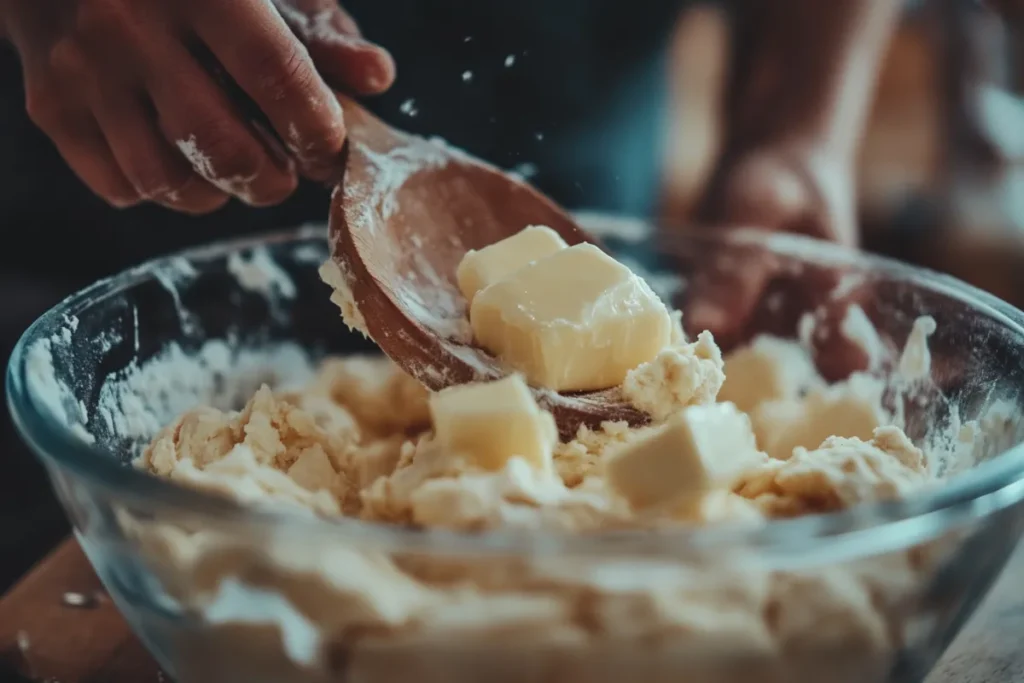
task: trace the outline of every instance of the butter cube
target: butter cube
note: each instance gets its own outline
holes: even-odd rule
[[[678,413],[649,435],[629,443],[611,457],[607,464],[606,474],[609,485],[635,509],[652,508],[681,501],[717,488],[728,488],[745,471],[766,461],[766,456],[758,451],[749,419],[730,402],[691,406]]]
[[[552,451],[558,440],[557,431],[552,415],[538,407],[524,379],[516,374],[496,381],[450,387],[430,396],[430,409],[437,442],[445,453],[465,458],[472,464],[486,471],[501,470],[512,456],[519,456],[539,469],[550,468]]]
[[[534,261],[566,248],[567,245],[558,233],[546,226],[529,226],[518,233],[493,244],[480,250],[471,250],[465,254],[456,272],[457,281],[460,291],[470,303],[478,292],[488,286],[503,279],[513,272]]]
[[[761,404],[766,402],[797,397],[810,388],[824,385],[809,355],[798,343],[774,337],[762,336],[754,340],[752,344],[730,353],[725,359],[725,380],[718,394],[718,400],[734,403],[742,412],[750,413]]]
[[[890,423],[882,404],[885,388],[884,381],[870,375],[855,373],[843,382],[828,387],[812,390],[805,398],[774,401],[762,404],[751,413],[756,437],[761,448],[774,459],[788,460],[796,448],[817,449],[827,438],[835,436],[869,441],[877,428]]]
[[[641,278],[591,244],[577,244],[531,263],[477,293],[470,310],[470,320],[476,342],[511,367],[524,374],[531,384],[559,391],[598,390],[620,385],[630,370],[653,359],[670,341],[672,323],[665,305]]]

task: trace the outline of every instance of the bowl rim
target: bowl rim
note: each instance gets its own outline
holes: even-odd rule
[[[40,316],[21,336],[9,360],[6,376],[7,404],[15,426],[23,440],[46,467],[55,485],[57,476],[69,472],[121,504],[180,518],[216,518],[219,528],[242,528],[269,533],[279,531],[378,547],[385,551],[457,554],[569,554],[585,556],[638,556],[668,558],[727,550],[752,551],[781,565],[799,565],[815,561],[841,561],[889,552],[930,540],[1024,501],[1024,441],[937,488],[927,487],[900,499],[862,503],[842,511],[748,525],[682,526],[663,531],[583,533],[501,528],[482,533],[415,529],[339,516],[328,518],[290,507],[248,505],[214,494],[183,486],[127,466],[59,420],[32,391],[25,375],[32,343],[49,336],[58,323],[102,300],[151,279],[174,263],[212,261],[234,252],[277,244],[300,244],[324,239],[327,230],[317,223],[295,229],[220,241],[156,258],[97,282],[73,294]],[[769,233],[754,229],[738,229],[720,233],[685,231],[670,239],[721,245],[728,243],[756,246],[806,261],[866,268],[961,301],[1024,338],[1024,312],[953,277],[885,258],[796,235]],[[605,215],[599,218],[650,225],[634,218]]]

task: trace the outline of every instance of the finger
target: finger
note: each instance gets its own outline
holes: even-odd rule
[[[363,38],[356,22],[332,0],[293,0],[278,3],[278,10],[290,28],[307,46],[316,68],[328,84],[340,90],[369,95],[382,93],[392,86],[395,78],[395,63],[387,50]]]
[[[180,211],[197,214],[209,213],[223,206],[229,199],[228,195],[198,177],[191,166],[177,150],[171,147],[158,127],[153,107],[139,95],[123,90],[101,87],[94,98],[93,108],[98,124],[104,132],[114,157],[125,176],[140,197]]]
[[[333,23],[342,33],[362,38],[362,32],[354,18],[338,4],[337,0],[273,0],[275,6],[285,19],[293,22],[298,14],[301,21],[311,24]]]
[[[373,95],[385,92],[393,85],[396,75],[395,62],[388,51],[362,39],[346,37],[340,34],[329,40],[318,39],[307,41],[311,56],[318,69],[329,83],[337,89],[365,95]]]
[[[31,120],[52,142],[71,169],[92,192],[116,208],[128,208],[142,201],[121,171],[100,128],[87,108],[79,103],[77,78],[83,66],[82,54],[70,44],[64,43],[65,49],[40,55],[36,45],[16,33],[13,38],[17,44],[22,60],[26,112]]]
[[[150,96],[158,114],[158,126],[166,139],[180,151],[196,173],[218,189],[253,206],[275,205],[286,199],[297,187],[297,178],[293,168],[280,162],[270,154],[236,113],[234,106],[183,46],[173,44],[164,47],[161,54],[162,63],[149,67],[147,81]]]
[[[142,200],[121,170],[100,128],[92,116],[83,112],[62,112],[51,116],[41,116],[34,113],[33,118],[52,141],[71,169],[92,192],[118,208],[126,208],[139,204]]]
[[[328,179],[344,143],[345,133],[342,110],[334,94],[318,74],[307,49],[293,33],[271,4],[264,2],[238,2],[234,0],[211,0],[194,6],[202,8],[193,18],[196,33],[234,80],[264,113],[308,174],[317,179]]]

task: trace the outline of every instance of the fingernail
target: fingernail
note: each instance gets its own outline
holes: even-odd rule
[[[374,67],[367,69],[366,79],[365,84],[369,90],[375,93],[382,92],[389,88],[394,81],[396,74],[395,63],[389,52],[383,48],[379,48],[379,54]]]

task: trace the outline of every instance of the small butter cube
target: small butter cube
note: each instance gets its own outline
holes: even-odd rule
[[[734,351],[725,358],[725,381],[718,394],[718,400],[732,402],[743,412],[750,413],[759,405],[766,402],[797,397],[810,388],[824,385],[809,355],[798,343],[768,336],[756,338],[752,344]]]
[[[591,244],[577,244],[531,263],[477,293],[470,310],[470,321],[478,344],[527,377],[531,384],[559,391],[598,390],[620,385],[630,370],[653,359],[670,341],[672,323],[665,305],[641,278]]]
[[[753,432],[748,418],[730,403],[689,406],[649,435],[628,444],[610,458],[607,464],[607,479],[612,489],[628,501],[634,509],[650,508],[672,503],[715,488],[728,488],[744,471],[766,461],[766,456],[757,450]]]
[[[503,279],[511,273],[536,260],[568,247],[559,234],[547,226],[529,226],[518,233],[493,244],[480,250],[471,250],[465,254],[456,272],[457,281],[460,291],[470,303],[480,290]]]
[[[518,456],[541,469],[550,468],[552,451],[557,441],[557,431],[551,414],[539,408],[522,376],[512,375],[497,381],[456,386],[440,391],[430,397],[430,408],[437,442],[446,453],[463,457],[483,470],[494,471],[502,469],[511,457]]]

